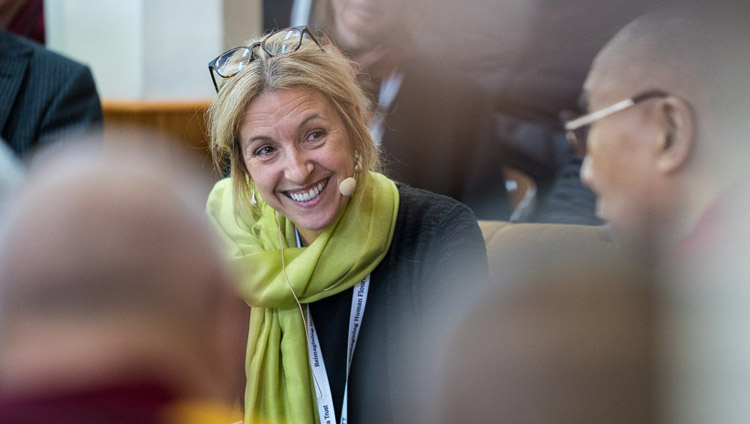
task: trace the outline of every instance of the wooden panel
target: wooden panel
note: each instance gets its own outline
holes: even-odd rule
[[[203,171],[213,174],[213,170],[206,131],[205,113],[211,101],[156,102],[152,101],[112,101],[104,100],[102,104],[104,115],[104,128],[105,134],[125,130],[130,134],[133,129],[144,129],[148,132],[135,132],[137,137],[149,138],[140,142],[153,143],[155,148],[164,149],[174,148],[174,142],[184,146],[199,158]]]

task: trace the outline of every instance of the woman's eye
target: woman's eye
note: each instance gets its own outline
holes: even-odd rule
[[[322,130],[314,130],[309,133],[307,137],[307,141],[317,141],[321,139],[325,136],[325,132]]]
[[[274,150],[274,148],[268,145],[265,145],[261,147],[255,150],[254,149],[253,155],[256,156],[261,156],[261,157],[270,155]]]

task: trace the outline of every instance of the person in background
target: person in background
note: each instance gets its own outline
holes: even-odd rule
[[[419,12],[408,2],[400,0],[377,1],[369,0],[332,0],[316,2],[312,24],[321,27],[347,55],[360,66],[359,80],[376,106],[374,115],[368,126],[383,155],[385,173],[392,179],[409,185],[452,197],[470,206],[480,219],[509,219],[512,210],[503,175],[503,153],[495,137],[490,100],[472,81],[459,73],[450,72],[440,62],[430,59],[420,51],[417,37],[431,37],[420,29]]]
[[[0,73],[6,77],[0,78],[0,135],[19,158],[25,159],[36,149],[53,141],[100,127],[102,123],[102,109],[92,74],[87,67],[46,49],[40,45],[0,29]]]
[[[637,254],[661,274],[666,301],[664,350],[666,385],[666,415],[669,422],[692,423],[744,422],[750,419],[746,401],[750,388],[745,352],[750,343],[746,326],[750,291],[748,258],[750,254],[750,226],[746,217],[750,201],[747,166],[750,102],[748,6],[735,2],[704,4],[698,2],[645,15],[622,29],[596,57],[583,87],[589,113],[565,124],[584,157],[580,178],[597,193],[597,213],[608,222],[620,244]]]
[[[25,185],[13,200],[0,232],[0,423],[25,423],[91,424],[95,423],[226,424],[237,420],[231,408],[242,388],[241,374],[235,371],[243,362],[247,308],[237,295],[234,276],[223,257],[223,252],[202,212],[207,184],[190,173],[192,162],[181,162],[181,155],[161,156],[144,146],[134,148],[130,138],[124,135],[102,146],[101,139],[81,144],[70,142],[42,151],[31,166]]]
[[[414,394],[424,390],[421,371],[432,355],[419,340],[440,338],[440,325],[452,320],[454,312],[487,287],[487,260],[484,242],[475,216],[468,207],[448,197],[396,183],[376,171],[379,163],[378,152],[366,126],[371,111],[365,94],[358,85],[352,63],[329,43],[320,43],[306,26],[284,29],[219,55],[209,63],[218,95],[208,113],[212,152],[218,169],[230,162],[231,176],[218,182],[209,196],[206,211],[226,244],[229,256],[241,274],[241,292],[251,309],[246,375],[245,420],[249,423],[355,422],[362,423],[414,422],[419,412],[413,403]]]
[[[46,44],[45,43],[44,0],[0,0],[0,28],[9,32],[34,41],[42,45]]]

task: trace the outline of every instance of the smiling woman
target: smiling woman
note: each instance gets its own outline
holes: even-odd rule
[[[208,64],[213,76],[219,75],[218,96],[209,111],[212,154],[219,169],[230,163],[230,177],[218,182],[209,196],[206,212],[226,244],[231,259],[241,275],[241,291],[251,310],[246,367],[245,422],[355,422],[359,423],[414,422],[420,406],[412,401],[429,379],[423,378],[430,357],[425,344],[434,342],[453,315],[488,282],[485,244],[471,209],[451,199],[396,183],[379,173],[377,149],[367,129],[370,106],[357,82],[353,64],[329,43],[319,43],[305,27],[282,30],[221,55]]]

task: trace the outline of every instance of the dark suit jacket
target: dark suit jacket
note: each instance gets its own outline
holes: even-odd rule
[[[404,79],[385,120],[386,127],[381,143],[386,175],[399,182],[454,198],[470,206],[480,219],[507,219],[510,214],[510,206],[502,172],[502,154],[495,139],[491,105],[487,96],[475,85],[462,76],[448,72],[438,63],[429,62],[419,57],[404,63]]]
[[[99,98],[92,75],[87,67],[48,50],[40,45],[0,30],[0,133],[16,154],[23,157],[38,147],[54,139],[61,138],[92,127],[99,127],[102,121],[102,112]]]

